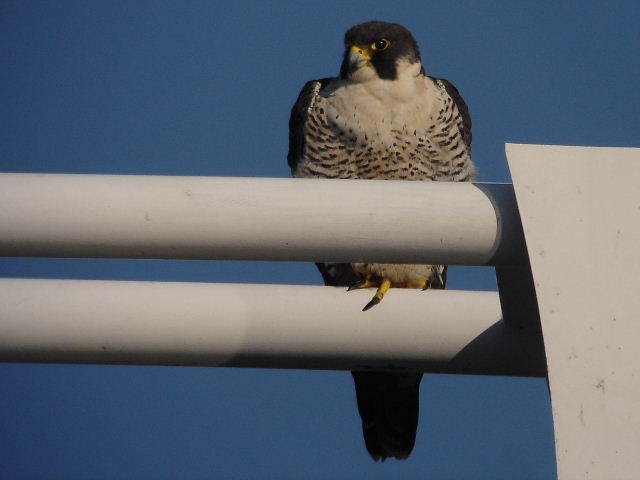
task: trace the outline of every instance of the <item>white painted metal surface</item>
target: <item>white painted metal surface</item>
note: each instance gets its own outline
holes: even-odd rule
[[[526,375],[545,376],[545,365],[539,339],[516,329],[506,328],[502,322],[498,297],[495,292],[391,290],[380,305],[366,313],[360,310],[371,295],[370,291],[347,292],[342,288],[311,286],[57,280],[0,279],[0,361],[206,365],[284,368],[347,369],[374,367],[419,369],[434,372]]]
[[[523,224],[538,300],[546,350],[552,399],[559,480],[634,480],[640,478],[640,291],[638,280],[640,269],[640,149],[519,145],[509,144],[506,150]]]
[[[510,185],[426,182],[243,178],[28,174],[0,174],[0,256],[163,258],[310,261],[372,261],[408,263],[475,264],[522,262],[523,242]]]

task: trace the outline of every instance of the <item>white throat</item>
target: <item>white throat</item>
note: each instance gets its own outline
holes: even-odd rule
[[[433,95],[437,88],[430,79],[420,74],[422,67],[420,62],[412,63],[401,60],[398,64],[398,77],[394,80],[385,80],[379,78],[372,67],[366,66],[359,70],[364,72],[359,77],[346,80],[340,80],[321,93],[326,107],[328,119],[340,129],[347,132],[351,129],[358,138],[366,138],[370,141],[377,139],[386,144],[391,142],[394,135],[392,131],[424,131],[430,123],[430,119],[439,106],[439,95]]]

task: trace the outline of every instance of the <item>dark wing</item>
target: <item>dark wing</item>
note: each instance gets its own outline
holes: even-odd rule
[[[335,78],[325,78],[318,80],[313,80],[306,83],[302,89],[291,111],[289,123],[289,151],[287,156],[287,160],[292,172],[295,170],[298,160],[304,154],[304,140],[305,136],[304,127],[305,126],[310,107],[315,97],[325,86],[331,82]]]
[[[295,170],[298,162],[304,152],[305,131],[304,130],[310,108],[316,95],[331,82],[335,79],[330,77],[317,80],[313,80],[306,83],[303,87],[291,111],[289,123],[289,150],[287,158],[292,174]],[[357,282],[360,278],[354,271],[350,264],[320,263],[315,263],[322,276],[326,286],[350,286]]]
[[[461,116],[461,120],[459,123],[459,127],[463,140],[469,150],[471,148],[472,138],[472,122],[470,113],[467,105],[457,89],[452,83],[445,79],[433,77],[428,77],[430,78],[444,89],[454,102]]]

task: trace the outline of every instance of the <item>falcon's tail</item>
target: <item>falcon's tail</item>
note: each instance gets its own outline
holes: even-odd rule
[[[376,461],[392,457],[401,460],[408,457],[414,446],[418,421],[419,405],[419,386],[423,373],[356,372],[352,372],[355,384],[358,408],[362,421],[364,438],[367,450]]]

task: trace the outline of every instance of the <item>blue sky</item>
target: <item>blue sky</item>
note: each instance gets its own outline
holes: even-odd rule
[[[288,111],[305,80],[337,74],[345,29],[370,18],[398,22],[412,30],[421,46],[426,72],[452,80],[469,103],[474,123],[474,156],[481,181],[509,181],[503,150],[505,142],[638,147],[639,9],[637,2],[391,2],[365,3],[162,1],[112,2],[89,1],[31,2],[3,0],[0,7],[0,171],[172,175],[289,176],[286,160]],[[309,478],[555,479],[552,423],[546,381],[538,379],[427,375],[422,385],[420,427],[414,453],[407,462],[372,463],[364,448],[350,375],[344,372],[322,372],[162,367],[0,364],[0,478],[22,479]],[[320,284],[320,277],[311,264],[252,262],[0,259],[0,276],[175,281]],[[487,268],[454,268],[449,288],[495,290],[493,272]]]

